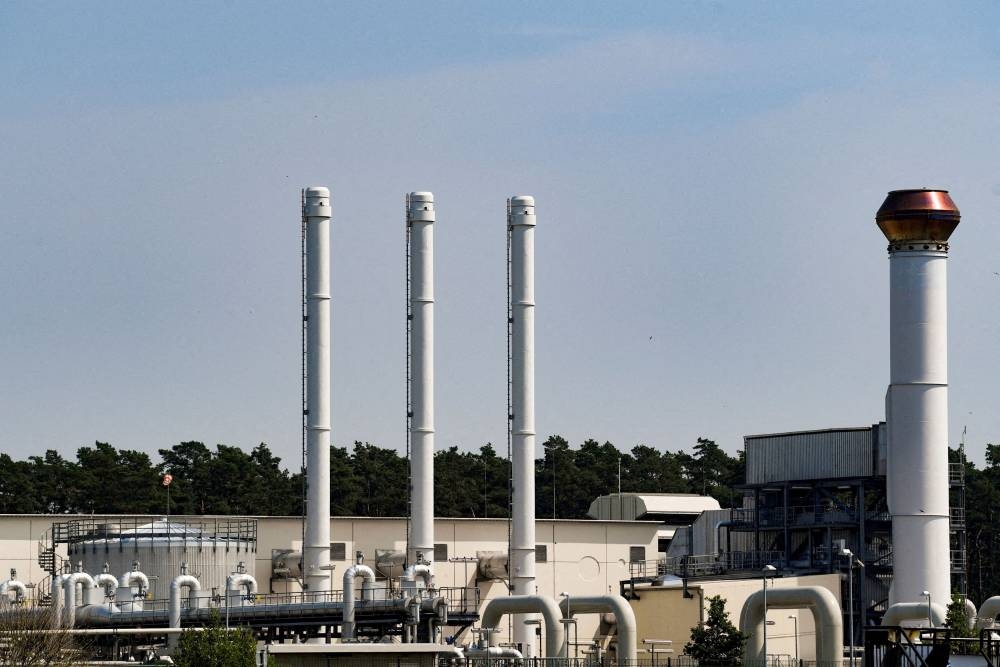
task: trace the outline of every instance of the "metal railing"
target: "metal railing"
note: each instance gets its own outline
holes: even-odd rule
[[[949,484],[955,486],[963,486],[965,483],[965,465],[962,463],[949,463],[948,466],[949,480]]]
[[[741,571],[758,570],[769,564],[783,565],[784,555],[782,551],[734,551],[718,555],[708,554],[661,558],[657,560],[634,561],[629,564],[630,578],[636,579],[667,576],[671,575],[683,578],[709,576]]]

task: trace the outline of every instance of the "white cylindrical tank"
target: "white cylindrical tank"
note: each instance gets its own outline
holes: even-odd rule
[[[889,242],[890,270],[890,382],[886,397],[886,415],[888,431],[887,479],[889,508],[892,518],[894,573],[889,604],[919,602],[927,591],[935,603],[951,600],[948,449],[947,307],[947,243],[961,216],[945,190],[904,190],[890,192],[875,218]]]
[[[223,587],[228,575],[241,562],[254,562],[256,558],[256,519],[198,519],[192,518],[183,522],[161,519],[145,523],[143,519],[123,519],[113,524],[95,522],[89,519],[66,521],[65,533],[69,536],[67,547],[69,558],[74,562],[81,562],[84,571],[98,573],[108,570],[117,573],[130,573],[137,561],[144,576],[130,582],[123,574],[118,583],[120,587],[139,593],[139,586],[135,581],[145,579],[150,586],[141,592],[155,598],[167,598],[169,585],[183,563],[187,563],[190,572],[195,573],[206,590]],[[122,601],[132,601],[130,595]]]
[[[409,434],[410,442],[412,503],[411,510],[411,538],[407,559],[410,564],[415,564],[419,553],[427,563],[432,560],[434,551],[434,412],[434,283],[433,228],[435,220],[434,198],[432,192],[412,192],[407,198],[407,232],[409,236],[410,324],[411,338],[410,375],[411,416]]]
[[[311,592],[332,591],[331,572],[329,568],[330,528],[330,487],[331,395],[330,259],[329,248],[331,211],[329,190],[324,187],[308,187],[304,194],[304,215],[306,226],[306,299],[307,413],[306,418],[307,462],[306,522],[303,549],[304,588]]]
[[[534,197],[516,195],[509,200],[508,222],[510,238],[511,393],[511,449],[513,481],[511,551],[509,563],[512,596],[535,596],[535,469],[534,360],[534,234],[536,222]],[[534,627],[525,624],[526,616],[518,616],[513,621],[513,638],[526,657],[536,657]]]

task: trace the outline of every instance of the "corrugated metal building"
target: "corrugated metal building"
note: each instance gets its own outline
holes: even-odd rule
[[[785,481],[869,477],[885,474],[886,426],[884,422],[870,427],[834,429],[744,436],[746,459],[746,484],[751,485]]]

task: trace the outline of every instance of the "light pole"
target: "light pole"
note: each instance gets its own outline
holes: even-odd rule
[[[865,565],[856,559],[850,549],[845,548],[840,553],[841,556],[847,559],[848,569],[847,573],[849,586],[849,646],[850,654],[849,661],[850,667],[854,667],[855,663],[855,653],[854,649],[855,645],[854,618],[853,585],[853,574],[856,562],[862,569]]]
[[[928,627],[933,627],[932,613],[931,598],[931,593],[926,590],[922,592],[922,596],[926,597],[927,601],[927,613]]]
[[[793,621],[794,635],[795,657],[795,662],[798,666],[799,658],[799,646],[798,623],[798,619],[797,615],[790,615],[787,617]]]
[[[773,565],[767,564],[762,570],[764,619],[763,630],[763,648],[764,666],[766,667],[767,663],[767,582],[768,576],[773,576],[777,569]]]

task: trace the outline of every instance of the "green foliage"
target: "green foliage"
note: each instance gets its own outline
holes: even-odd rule
[[[167,508],[167,492],[160,482],[164,473],[171,473],[170,508],[171,515],[233,514],[240,515],[301,515],[304,477],[300,471],[289,472],[263,442],[249,451],[221,443],[213,449],[198,441],[186,441],[159,451],[160,463],[154,463],[146,453],[99,442],[78,449],[75,461],[63,458],[55,450],[20,462],[0,453],[0,513],[163,514]],[[648,493],[708,493],[729,507],[737,496],[731,485],[742,480],[743,459],[730,457],[712,440],[699,438],[691,453],[663,451],[642,443],[623,453],[611,443],[587,439],[575,450],[566,439],[554,434],[544,442],[545,457],[536,461],[536,505],[539,517],[584,518],[595,497],[618,491]],[[407,516],[408,462],[398,451],[356,441],[351,449],[331,446],[330,473],[337,482],[331,488],[330,510],[334,516]],[[454,446],[435,453],[435,515],[442,517],[508,517],[510,463],[488,443],[477,452],[460,450]],[[106,493],[112,484],[130,489],[128,494]]]
[[[177,667],[254,667],[256,663],[256,641],[249,628],[227,629],[221,626],[218,614],[214,614],[208,626],[201,631],[189,630],[181,634],[177,650],[172,657]]]
[[[722,665],[737,664],[741,662],[747,637],[734,626],[725,608],[725,600],[719,595],[708,598],[709,606],[708,618],[705,622],[691,629],[691,639],[685,646],[684,653],[698,660],[702,664],[711,664]]]
[[[952,598],[947,608],[947,612],[945,625],[952,630],[952,636],[957,637],[973,637],[972,622],[968,615],[964,596],[956,592],[952,594]]]

